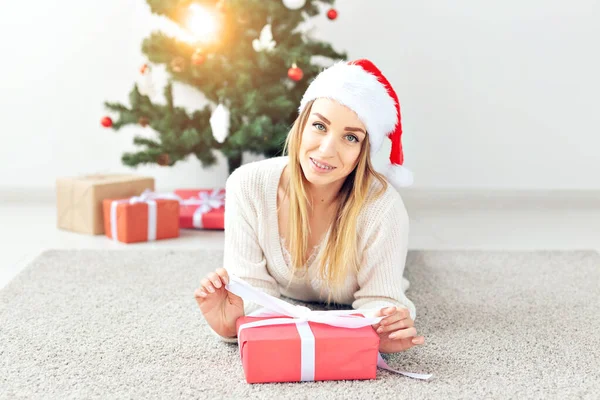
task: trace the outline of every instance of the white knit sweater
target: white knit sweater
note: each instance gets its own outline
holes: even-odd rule
[[[301,301],[314,302],[326,301],[328,293],[316,276],[315,271],[323,245],[316,249],[316,256],[308,259],[308,278],[296,279],[288,286],[291,274],[286,250],[282,243],[278,223],[277,202],[279,179],[290,158],[286,156],[266,159],[245,164],[232,173],[226,182],[224,269],[267,293],[277,297],[281,295]],[[385,194],[375,201],[366,205],[360,214],[357,229],[359,253],[362,257],[359,272],[348,276],[344,290],[333,295],[333,302],[340,304],[346,304],[368,315],[372,315],[378,309],[389,306],[398,306],[409,310],[414,321],[416,314],[415,306],[404,294],[410,283],[403,277],[408,243],[409,221],[406,209],[399,193],[390,184]],[[246,315],[258,308],[256,304],[245,302],[244,306]],[[381,186],[376,180],[371,188],[372,192]],[[326,243],[329,235],[329,230],[322,243]]]

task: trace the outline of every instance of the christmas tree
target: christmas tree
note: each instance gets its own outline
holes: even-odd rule
[[[218,150],[227,158],[230,173],[241,165],[243,152],[273,157],[281,154],[284,141],[297,115],[297,107],[309,83],[324,67],[313,62],[315,56],[334,61],[347,58],[346,53],[335,51],[330,44],[312,39],[306,29],[311,19],[326,9],[329,20],[337,19],[337,12],[333,7],[334,0],[147,0],[152,13],[163,16],[175,23],[186,33],[185,40],[155,30],[143,41],[142,52],[149,61],[140,68],[141,75],[151,77],[152,66],[164,64],[169,74],[169,81],[164,90],[166,104],[154,104],[148,95],[148,88],[135,84],[129,95],[130,106],[105,101],[106,108],[119,115],[115,121],[109,116],[102,118],[102,125],[115,130],[133,124],[151,127],[157,134],[156,138],[134,136],[134,143],[142,148],[139,152],[122,154],[122,162],[130,167],[149,162],[170,166],[192,154],[199,159],[203,167],[214,165],[217,160],[212,150]],[[173,104],[173,80],[192,86],[204,94],[209,104],[191,113]]]

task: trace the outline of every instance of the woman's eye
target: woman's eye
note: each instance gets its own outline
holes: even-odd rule
[[[312,124],[316,129],[325,132],[326,130],[326,128],[324,124],[316,122]],[[356,136],[352,134],[348,134],[347,136],[346,134],[346,138],[351,138],[350,141],[353,142],[359,143],[360,141]]]
[[[319,123],[314,123],[313,126],[317,127],[317,129],[325,131],[323,130],[325,130],[325,126],[323,124]],[[321,129],[318,127],[322,127],[324,129]]]
[[[358,143],[359,142],[358,138],[354,135],[349,135],[345,136],[348,137],[352,138],[354,142]]]

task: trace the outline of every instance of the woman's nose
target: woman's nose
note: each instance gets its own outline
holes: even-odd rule
[[[335,142],[334,138],[332,134],[329,134],[322,137],[319,149],[322,155],[335,155]]]

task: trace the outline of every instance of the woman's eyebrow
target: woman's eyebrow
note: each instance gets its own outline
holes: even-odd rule
[[[346,131],[355,132],[361,132],[366,135],[366,133],[363,129],[356,127],[346,127],[345,129]]]
[[[332,123],[329,120],[322,115],[318,113],[313,113],[313,115],[315,115],[322,119],[326,124],[330,125]]]
[[[357,127],[346,127],[345,129],[346,131],[355,132],[362,132],[366,137],[366,132],[362,129]],[[322,119],[326,124],[330,125],[331,123],[329,120],[319,113],[313,113],[313,115],[315,115]]]

